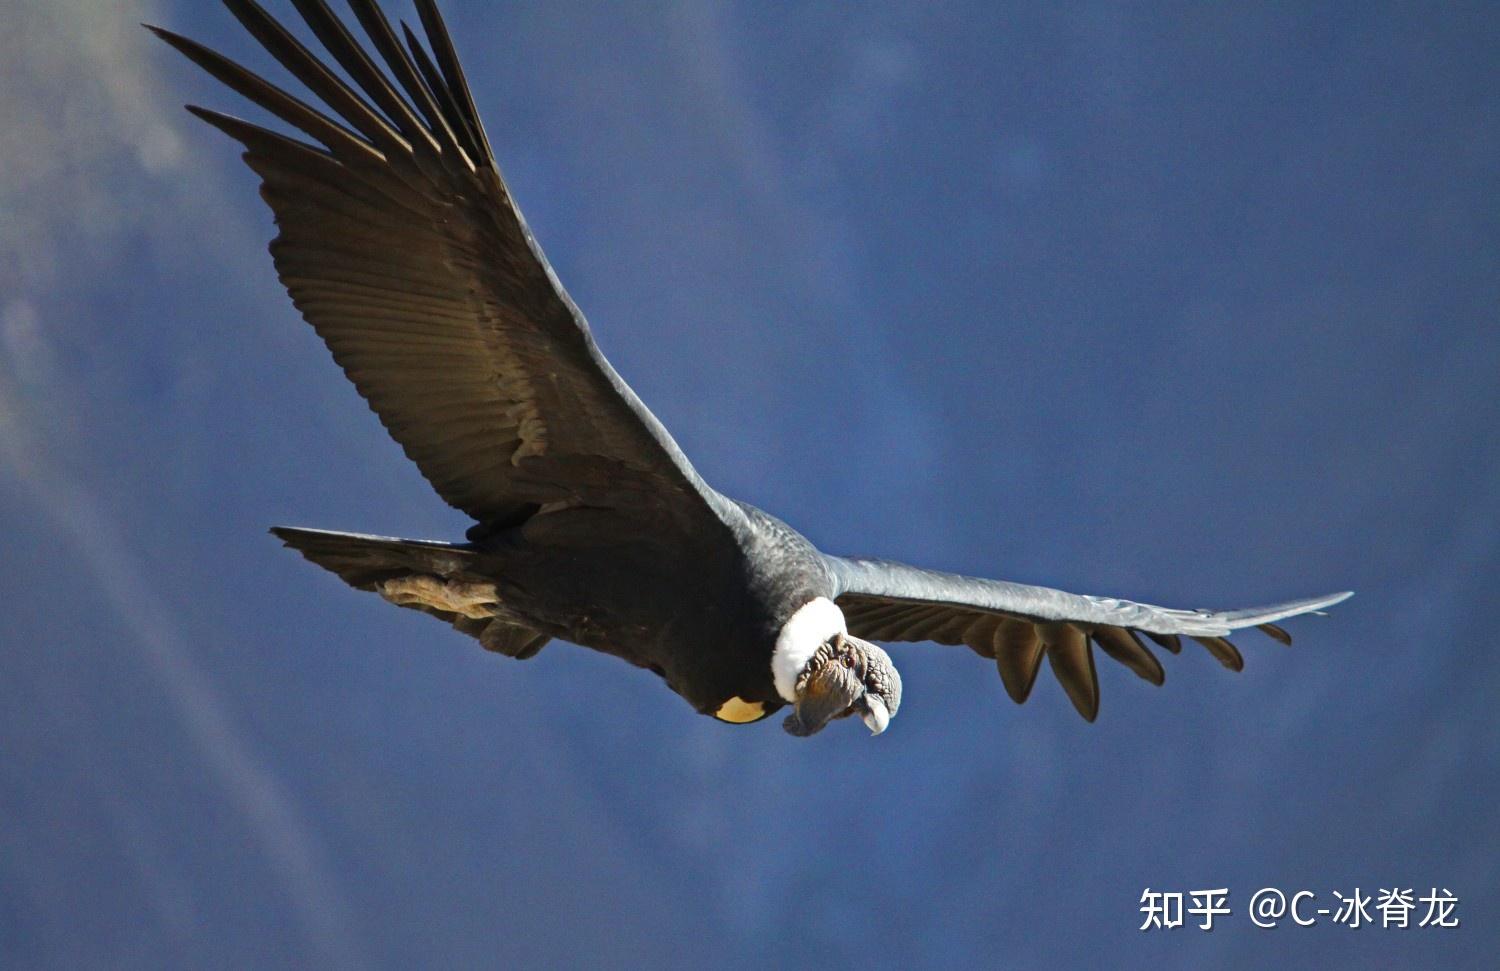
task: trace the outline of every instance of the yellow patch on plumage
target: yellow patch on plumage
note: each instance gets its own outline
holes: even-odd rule
[[[742,724],[757,721],[766,716],[765,705],[761,702],[748,702],[736,696],[731,698],[720,706],[714,714],[716,718],[727,723]]]
[[[428,575],[413,575],[385,581],[376,585],[376,589],[384,599],[399,606],[421,606],[436,609],[472,619],[493,618],[499,597],[494,584],[448,580]]]

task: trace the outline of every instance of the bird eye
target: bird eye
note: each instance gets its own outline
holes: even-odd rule
[[[851,656],[845,656],[843,659],[843,663],[846,668],[851,669],[855,668],[855,659]]]

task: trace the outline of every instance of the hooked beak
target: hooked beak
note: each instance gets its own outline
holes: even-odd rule
[[[877,694],[866,693],[858,704],[862,720],[872,735],[879,735],[886,729],[890,721],[890,713],[883,699]]]
[[[817,651],[798,681],[793,711],[784,722],[784,729],[791,734],[804,737],[820,732],[830,721],[857,713],[874,736],[886,730],[900,702],[901,685],[899,676],[884,651],[875,645],[851,635],[840,634]]]
[[[784,720],[784,728],[788,733],[801,737],[813,735],[824,728],[829,721],[850,713],[852,708],[865,694],[865,687],[849,668],[837,662],[823,664],[808,679],[800,691],[792,713]]]

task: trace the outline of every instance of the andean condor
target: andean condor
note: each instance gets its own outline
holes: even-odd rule
[[[298,528],[272,530],[289,546],[357,588],[443,619],[495,652],[527,659],[554,637],[604,652],[655,672],[698,711],[730,723],[753,723],[788,704],[787,731],[811,736],[833,719],[857,713],[874,734],[884,730],[901,705],[900,675],[875,640],[965,644],[994,663],[1011,698],[1026,700],[1045,657],[1080,715],[1093,721],[1099,708],[1094,646],[1153,684],[1161,684],[1164,670],[1139,635],[1176,654],[1185,635],[1236,671],[1243,658],[1224,635],[1249,626],[1289,643],[1276,621],[1336,604],[1347,592],[1240,611],[1183,610],[824,554],[788,525],[707,485],[660,423],[602,356],[581,313],[560,284],[507,191],[448,32],[432,0],[416,0],[426,45],[404,23],[399,36],[373,0],[348,0],[372,53],[321,0],[292,0],[312,32],[343,71],[341,77],[252,0],[224,0],[253,37],[327,107],[312,106],[212,50],[158,27],[155,33],[216,78],[304,135],[294,138],[202,107],[188,109],[241,143],[280,231],[269,249],[290,297],[380,420],[442,498],[477,521],[463,543],[426,542]]]

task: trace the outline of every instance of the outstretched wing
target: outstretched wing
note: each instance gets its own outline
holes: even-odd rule
[[[1007,693],[1019,704],[1029,696],[1044,656],[1080,715],[1092,722],[1097,715],[1100,696],[1091,643],[1154,685],[1164,682],[1164,670],[1138,634],[1177,654],[1182,635],[1197,641],[1227,668],[1238,671],[1244,666],[1241,654],[1224,636],[1240,628],[1256,627],[1286,645],[1291,637],[1273,622],[1335,605],[1353,594],[1345,592],[1258,608],[1224,611],[1171,609],[1112,598],[1079,595],[1048,588],[934,572],[890,561],[828,557],[841,594],[836,598],[851,634],[871,640],[964,644],[996,663]]]
[[[231,12],[283,66],[332,110],[332,118],[224,57],[184,37],[153,27],[155,33],[222,82],[313,140],[306,142],[203,108],[188,109],[242,143],[280,230],[270,252],[293,301],[391,434],[444,500],[490,527],[514,524],[545,504],[627,505],[680,518],[707,514],[704,485],[664,428],[609,365],[533,238],[500,175],[448,34],[432,0],[416,0],[431,54],[404,23],[404,47],[374,0],[349,2],[384,70],[321,0],[293,0],[308,25],[353,83],[344,81],[252,0],[224,0]]]

